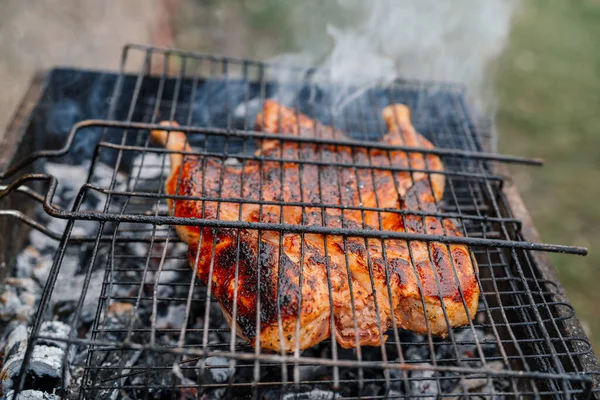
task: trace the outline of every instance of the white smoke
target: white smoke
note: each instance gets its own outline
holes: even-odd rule
[[[282,55],[277,59],[307,65],[322,57],[323,48],[327,42],[331,46],[327,55],[319,65],[327,80],[343,85],[355,85],[362,88],[387,83],[397,78],[456,82],[465,84],[479,106],[491,106],[494,98],[491,94],[490,63],[496,59],[505,47],[510,31],[512,17],[520,2],[516,0],[373,0],[368,1],[346,0],[337,0],[337,8],[324,10],[331,18],[320,16],[323,21],[340,19],[344,22],[325,22],[324,37],[318,37],[313,22],[310,26],[310,42],[298,40],[303,50],[299,53]],[[306,37],[307,33],[301,21],[315,17],[320,8],[306,6],[296,11],[291,17],[290,29],[296,29],[295,35],[300,39]],[[346,98],[350,93],[342,93]]]

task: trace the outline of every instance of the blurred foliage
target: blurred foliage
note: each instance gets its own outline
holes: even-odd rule
[[[504,152],[545,158],[546,166],[537,169],[513,168],[512,172],[543,240],[547,242],[588,246],[591,252],[586,258],[552,254],[551,258],[579,316],[584,322],[596,349],[600,351],[600,308],[595,308],[600,302],[600,291],[596,289],[600,278],[600,153],[600,10],[600,1],[533,0],[524,2],[524,7],[516,18],[509,47],[500,61],[497,72],[496,87],[500,97],[498,118],[500,137],[500,149]]]
[[[311,54],[324,56],[331,47],[333,42],[326,32],[328,24],[332,24],[338,27],[343,27],[353,23],[358,15],[354,14],[364,5],[358,0],[345,0],[346,6],[341,8],[338,1],[307,0],[297,1],[265,0],[222,0],[242,7],[242,14],[250,27],[257,31],[269,34],[277,39],[277,52],[295,52],[309,49]]]

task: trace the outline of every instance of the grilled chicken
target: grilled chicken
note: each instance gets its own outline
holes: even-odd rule
[[[467,324],[476,312],[479,294],[476,263],[467,246],[391,239],[370,239],[332,235],[284,233],[249,229],[204,228],[191,226],[176,226],[179,237],[189,245],[188,259],[202,281],[209,285],[235,333],[263,349],[287,352],[311,347],[334,334],[338,343],[345,348],[380,344],[387,339],[385,332],[393,326],[418,332],[445,335],[451,327]],[[171,173],[165,185],[165,192],[170,195],[218,198],[222,201],[190,199],[169,200],[169,207],[174,216],[182,217],[405,232],[461,236],[453,221],[426,215],[435,212],[444,192],[443,164],[437,155],[369,148],[269,140],[259,141],[258,160],[247,160],[241,165],[225,164],[221,158],[177,154],[192,151],[183,132],[157,130],[152,132],[153,140],[170,150]],[[348,140],[342,133],[272,101],[265,101],[263,112],[257,116],[257,130],[284,135]],[[432,144],[413,129],[408,108],[402,105],[392,105],[382,112],[389,129],[383,140],[385,144],[432,148]],[[298,203],[326,205],[331,207],[300,207]],[[175,122],[162,122],[173,127]],[[285,161],[269,161],[271,157]]]

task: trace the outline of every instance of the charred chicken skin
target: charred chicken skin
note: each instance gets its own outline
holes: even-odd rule
[[[189,245],[188,260],[202,281],[208,284],[237,335],[262,348],[282,352],[311,347],[333,335],[343,348],[379,344],[387,339],[385,332],[393,326],[418,332],[445,335],[450,328],[467,324],[476,312],[479,294],[476,262],[467,246],[429,242],[265,231],[187,226],[176,226],[180,238]],[[152,132],[153,140],[170,150],[170,174],[164,190],[170,195],[218,198],[222,201],[184,199],[168,200],[172,215],[182,217],[388,231],[455,236],[461,236],[453,220],[425,215],[436,211],[444,191],[444,167],[439,157],[433,154],[274,140],[261,140],[256,154],[263,160],[247,160],[241,165],[224,164],[221,159],[177,152],[193,152],[183,132],[157,130]],[[268,99],[257,119],[257,130],[280,135],[346,139],[342,133]],[[389,130],[382,140],[387,144],[433,149],[434,145],[414,130],[407,106],[397,104],[384,108],[383,115]],[[256,204],[261,200],[266,202],[322,204],[334,205],[338,208],[285,205]],[[400,167],[408,171],[392,171],[380,167]],[[407,213],[378,211],[371,209],[403,210]],[[175,122],[163,122],[164,125],[176,126]],[[297,160],[319,162],[301,164]],[[269,161],[271,157],[285,161]]]

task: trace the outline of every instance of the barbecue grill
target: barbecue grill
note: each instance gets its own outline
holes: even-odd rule
[[[504,163],[541,164],[540,160],[490,153],[490,125],[473,113],[463,86],[444,83],[401,81],[369,88],[341,88],[326,80],[325,71],[130,44],[124,48],[119,73],[69,69],[57,69],[37,75],[6,134],[0,154],[2,216],[18,218],[23,223],[15,224],[8,218],[0,219],[0,254],[4,291],[22,300],[20,309],[11,309],[8,294],[3,295],[5,341],[2,389],[9,399],[20,391],[34,398],[258,398],[262,399],[407,398],[591,398],[598,390],[598,362],[544,252],[586,254],[584,248],[542,244],[509,178]],[[175,234],[175,225],[254,230],[352,237],[467,244],[480,266],[477,279],[481,292],[477,313],[466,327],[451,329],[446,338],[393,329],[382,346],[343,349],[331,338],[308,350],[277,354],[256,348],[233,335],[214,298],[187,264],[185,246]],[[244,163],[252,160],[348,168],[347,164],[257,156],[254,152],[264,139],[334,146],[345,146],[437,154],[444,161],[447,187],[438,212],[411,212],[359,206],[352,208],[364,212],[392,212],[455,219],[463,235],[458,237],[318,226],[181,218],[170,215],[166,199],[182,200],[164,193],[170,151],[152,144],[149,133],[163,120],[178,121],[197,154],[211,157],[223,165]],[[319,121],[346,132],[353,140],[273,136],[254,128],[256,116],[266,98],[274,98]],[[416,129],[437,146],[433,149],[385,145],[375,141],[386,132],[380,110],[393,102],[409,105]],[[336,204],[255,200],[199,196],[194,200],[236,204],[290,205],[321,210],[345,208]],[[353,168],[415,172],[415,168],[401,168],[356,164]],[[342,103],[339,96],[351,93]],[[35,299],[24,301],[27,292]]]

